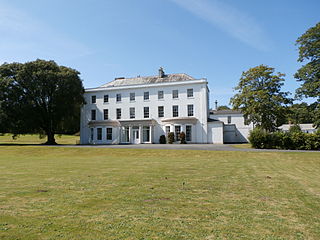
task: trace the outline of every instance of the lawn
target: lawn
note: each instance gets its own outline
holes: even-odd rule
[[[20,135],[16,138],[14,139],[12,138],[12,134],[3,134],[5,135],[0,135],[0,144],[42,144],[46,142],[47,138],[39,138],[39,135],[33,135],[29,134],[25,135]],[[71,145],[76,144],[76,142],[80,140],[80,136],[68,135],[55,135],[56,142],[59,144],[69,144],[67,145],[73,144]]]
[[[119,149],[62,147],[32,146],[0,146],[0,239],[16,239],[27,240],[43,239],[88,240],[111,239],[273,239],[320,239],[320,153],[312,153],[241,152],[165,150]]]

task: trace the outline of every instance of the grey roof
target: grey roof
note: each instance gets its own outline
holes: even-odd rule
[[[211,108],[210,113],[211,114],[217,115],[232,114],[241,114],[243,113],[239,110],[234,110],[230,109],[226,110],[212,110]]]
[[[196,80],[196,79],[186,74],[182,73],[183,74],[172,74],[164,75],[164,77],[154,76],[143,77],[127,78],[117,78],[114,80],[101,86],[102,87],[115,87],[133,85],[153,84],[160,83],[175,82]]]

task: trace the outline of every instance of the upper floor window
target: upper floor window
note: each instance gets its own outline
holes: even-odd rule
[[[130,101],[135,101],[135,93],[133,92],[134,93],[130,93]]]
[[[149,107],[144,107],[144,118],[149,118]]]
[[[96,120],[96,110],[91,110],[91,120]]]
[[[172,113],[173,117],[178,117],[179,115],[178,105],[174,105],[173,107],[172,105]]]
[[[117,119],[121,119],[121,108],[117,108],[116,111],[116,117]]]
[[[96,103],[96,96],[94,95],[92,96],[91,97],[91,103],[94,103],[92,104]]]
[[[144,100],[149,100],[149,92],[144,92]]]
[[[228,116],[227,120],[229,125],[231,122],[231,116]]]
[[[177,99],[179,97],[178,90],[173,90],[172,93],[172,97],[173,99]]]
[[[164,106],[158,106],[158,117],[164,117]]]
[[[109,95],[104,95],[104,103],[108,103],[109,101]]]
[[[191,88],[192,89],[187,89],[187,97],[189,98],[193,97],[193,89]]]
[[[136,108],[132,107],[129,109],[130,113],[130,119],[134,119],[135,117],[135,109]]]
[[[104,113],[103,111],[104,115],[104,120],[108,120],[109,118],[108,113],[108,109],[104,109]]]
[[[162,91],[158,91],[158,100],[160,100],[164,98],[164,92]]]
[[[188,105],[187,108],[188,116],[194,116],[194,106],[192,105]]]
[[[116,94],[116,102],[121,102],[121,94]]]

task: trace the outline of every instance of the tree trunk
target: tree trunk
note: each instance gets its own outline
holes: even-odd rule
[[[50,132],[45,133],[47,134],[47,142],[44,144],[49,145],[57,145],[56,141],[55,143],[54,133]]]

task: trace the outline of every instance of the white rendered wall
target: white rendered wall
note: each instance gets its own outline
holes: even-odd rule
[[[187,117],[187,105],[192,104],[194,107],[194,117],[199,120],[192,127],[192,142],[197,143],[207,143],[207,119],[208,113],[207,94],[207,81],[203,80],[188,82],[181,82],[166,84],[156,84],[156,86],[143,85],[112,88],[99,89],[99,88],[92,90],[88,89],[84,95],[86,103],[83,107],[81,113],[81,144],[89,144],[90,130],[88,124],[91,120],[91,110],[96,109],[96,121],[104,121],[103,116],[103,109],[109,109],[109,120],[116,120],[116,109],[121,107],[121,120],[131,120],[129,108],[135,107],[135,120],[144,120],[143,112],[145,107],[149,107],[149,119],[154,119],[157,123],[153,129],[153,142],[158,144],[160,135],[165,135],[165,126],[171,125],[171,131],[174,131],[174,125],[181,125],[181,131],[185,131],[185,126],[192,124],[168,123],[163,122],[160,120],[172,118],[172,105],[179,105],[179,117]],[[164,118],[158,118],[158,106],[164,106]],[[172,90],[179,90],[179,99],[172,99]],[[193,97],[187,98],[187,89],[193,88]],[[158,100],[158,91],[164,91],[164,99]],[[149,100],[144,100],[144,92],[149,91]],[[135,101],[130,101],[130,93],[135,92]],[[109,94],[109,102],[104,104],[104,95]],[[92,95],[96,95],[96,103],[92,105],[91,100]],[[121,102],[116,102],[116,94],[121,94]],[[102,139],[105,139],[105,127],[103,127]],[[96,141],[95,144],[103,144],[107,142],[104,140],[100,142]],[[113,131],[114,137],[117,133],[115,127]],[[119,141],[112,141],[113,145],[119,143]],[[96,131],[93,132],[96,136]]]

